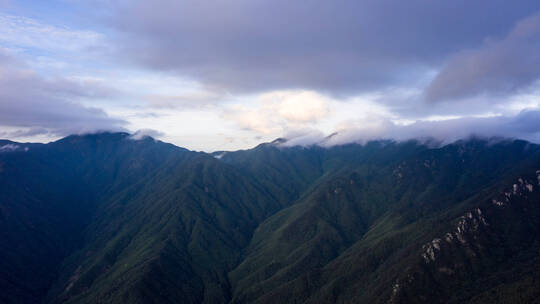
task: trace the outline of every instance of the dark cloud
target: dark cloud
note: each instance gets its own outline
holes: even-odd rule
[[[489,39],[481,47],[462,51],[453,56],[428,87],[426,91],[426,97],[428,101],[435,101],[457,99],[480,94],[496,95],[500,94],[507,95],[527,87],[540,78],[540,12],[519,22],[504,39]]]
[[[464,49],[480,48],[486,37],[504,37],[516,22],[540,9],[540,2],[535,0],[511,2],[501,0],[485,1],[458,0],[454,1],[399,0],[337,1],[314,0],[302,1],[268,0],[258,1],[245,0],[231,1],[184,1],[162,0],[158,1],[124,1],[119,4],[110,4],[105,10],[109,12],[108,20],[120,33],[116,40],[120,49],[120,56],[155,69],[172,71],[198,79],[210,87],[242,92],[292,88],[305,88],[338,94],[356,93],[362,90],[399,85],[417,81],[426,71],[441,66],[449,56]]]
[[[56,135],[64,135],[102,130],[121,130],[125,122],[121,120],[110,117],[102,109],[86,107],[76,102],[77,99],[89,97],[106,97],[112,91],[102,86],[86,82],[78,82],[62,78],[44,78],[19,61],[0,49],[0,125],[15,130],[6,132],[10,135],[26,136],[49,133]]]

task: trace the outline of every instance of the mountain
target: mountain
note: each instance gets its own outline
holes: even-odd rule
[[[0,303],[470,303],[534,303],[540,294],[540,146],[519,140],[488,140],[473,138],[446,145],[416,141],[399,142],[379,141],[330,147],[286,147],[282,139],[247,150],[211,153],[194,152],[146,137],[136,140],[126,133],[102,133],[69,137],[47,144],[26,144],[0,140]]]

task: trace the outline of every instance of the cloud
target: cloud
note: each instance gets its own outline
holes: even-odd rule
[[[161,137],[165,135],[164,133],[156,130],[150,129],[140,129],[142,130],[138,130],[132,134],[129,138],[133,140],[141,140],[147,138],[153,138],[155,139]]]
[[[460,51],[450,59],[444,67],[436,76],[426,90],[425,94],[427,101],[436,101],[458,99],[480,94],[495,95],[501,94],[507,95],[528,87],[540,78],[540,12],[518,22],[507,36],[501,39],[488,39],[481,47]]]
[[[39,127],[35,127],[33,128],[29,128],[17,129],[10,131],[0,131],[0,138],[17,138],[32,137],[40,135],[45,135],[49,133],[49,130],[45,128]]]
[[[113,3],[99,2],[108,13],[104,18],[116,31],[116,36],[111,40],[118,48],[117,58],[149,68],[162,71],[169,71],[198,80],[210,88],[243,93],[250,93],[277,90],[304,89],[340,95],[353,95],[362,91],[386,88],[414,83],[443,64],[447,57],[462,49],[478,47],[487,36],[502,36],[515,22],[540,9],[539,1],[529,0],[510,4],[506,1],[474,2],[464,0],[452,1],[395,0],[339,1],[312,0],[299,2],[282,0],[240,1],[184,1],[160,0],[156,1],[117,1]]]
[[[103,130],[123,130],[126,121],[108,116],[104,111],[98,108],[83,106],[77,101],[84,98],[100,96],[105,98],[111,92],[101,85],[96,85],[91,82],[79,81],[63,78],[47,78],[43,77],[4,50],[0,49],[0,123],[1,127],[17,128],[17,130],[8,133],[12,135],[21,135],[49,133],[54,136]]]
[[[182,92],[182,94],[173,95],[153,94],[146,96],[146,100],[148,101],[150,108],[159,109],[191,109],[202,108],[214,105],[223,99],[223,95],[214,92],[206,91],[196,91],[194,92]]]
[[[440,120],[420,120],[407,125],[400,125],[385,117],[374,118],[367,120],[348,121],[341,124],[336,133],[329,136],[312,136],[315,132],[292,135],[287,145],[301,144],[306,145],[319,144],[323,146],[332,146],[355,142],[364,143],[371,140],[384,139],[389,139],[401,141],[412,139],[434,139],[443,143],[450,143],[460,139],[465,139],[472,136],[518,138],[540,143],[540,109],[536,108],[523,111],[514,116],[468,117]]]
[[[58,27],[43,23],[31,18],[4,14],[0,14],[0,27],[3,31],[0,31],[0,43],[5,46],[12,46],[20,48],[28,48],[45,50],[48,52],[54,51],[61,52],[76,52],[93,48],[103,45],[104,36],[96,32],[87,30],[77,30],[66,27]]]
[[[267,108],[271,114],[273,112],[279,116],[290,122],[307,123],[314,122],[323,118],[330,112],[328,105],[330,101],[327,97],[312,91],[277,91],[263,94],[259,97],[265,108]]]
[[[238,104],[230,106],[226,109],[223,115],[226,119],[234,121],[240,125],[243,129],[252,130],[264,134],[279,134],[291,128],[296,129],[312,125],[330,115],[330,106],[331,100],[327,97],[312,91],[277,91],[259,95],[255,106],[249,106],[242,104]]]
[[[87,131],[152,128],[167,131],[165,138],[181,145],[191,144],[203,150],[220,145],[238,148],[286,135],[290,143],[359,141],[386,137],[400,139],[412,136],[460,137],[475,132],[535,138],[534,109],[539,107],[540,82],[538,69],[540,1],[526,0],[511,4],[507,1],[379,0],[347,1],[308,0],[303,2],[279,0],[197,1],[193,0],[113,1],[59,1],[53,10],[38,2],[14,3],[0,18],[0,68],[0,137],[24,137],[43,138]],[[236,138],[235,144],[227,145],[229,136]],[[106,113],[124,116],[120,120]],[[436,102],[456,99],[462,102]],[[516,116],[519,110],[531,109]]]
[[[532,106],[521,111],[509,110],[503,113],[482,112],[456,115],[440,114],[423,115],[419,118],[407,119],[390,111],[385,107],[373,102],[379,96],[368,96],[341,101],[310,91],[278,91],[260,95],[254,106],[236,105],[228,108],[224,115],[226,119],[233,121],[242,128],[271,138],[283,137],[287,139],[283,146],[308,146],[314,144],[325,146],[339,145],[354,142],[364,143],[371,140],[388,139],[401,141],[412,139],[435,139],[439,142],[448,143],[471,136],[520,138],[540,143],[540,103],[524,103]]]
[[[282,137],[287,140],[280,145],[285,147],[302,146],[308,146],[312,145],[316,143],[324,143],[326,136],[321,131],[314,129],[302,129],[300,130],[294,130],[290,131]]]
[[[9,0],[0,0],[0,8],[5,8],[11,5],[12,4],[11,2],[13,1]]]

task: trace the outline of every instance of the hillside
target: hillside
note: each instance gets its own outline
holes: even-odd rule
[[[416,141],[399,142],[383,141],[328,147],[283,147],[280,141],[260,145],[249,150],[209,154],[190,151],[149,138],[135,140],[125,133],[104,133],[69,137],[49,144],[24,144],[0,141],[0,276],[0,303],[409,303],[531,303],[540,296],[540,146],[519,140],[495,140],[469,139],[442,146]]]

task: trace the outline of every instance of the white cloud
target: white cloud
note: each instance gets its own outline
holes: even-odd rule
[[[164,133],[156,130],[150,129],[140,129],[142,130],[138,130],[132,134],[129,138],[133,140],[141,140],[147,138],[152,138],[156,139],[165,135]]]
[[[225,110],[224,117],[230,120],[236,121],[242,128],[252,130],[264,134],[281,134],[285,131],[291,128],[304,128],[315,124],[331,115],[330,105],[333,101],[329,98],[314,91],[275,91],[259,95],[253,105],[249,106],[245,103],[232,105]]]
[[[355,142],[360,143],[378,139],[390,139],[399,141],[413,139],[434,139],[444,143],[448,143],[473,136],[518,138],[536,142],[540,142],[540,107],[521,111],[518,115],[501,116],[488,115],[481,117],[464,117],[454,118],[444,117],[437,119],[432,118],[413,122],[406,125],[400,125],[385,116],[346,121],[340,124],[332,136],[327,137],[311,132],[292,134],[286,145],[305,145],[318,144],[324,146],[332,146]]]
[[[331,101],[329,98],[313,91],[279,91],[262,94],[259,99],[263,106],[263,107],[271,113],[276,113],[285,120],[295,123],[306,123],[315,122],[327,116],[330,112],[329,105]]]

